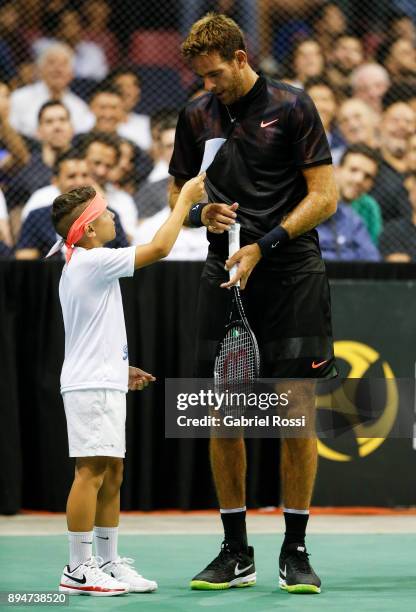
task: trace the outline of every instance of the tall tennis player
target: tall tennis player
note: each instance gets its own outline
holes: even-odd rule
[[[216,348],[223,336],[232,292],[224,290],[239,282],[244,299],[244,309],[259,345],[262,376],[270,378],[326,378],[336,374],[332,337],[329,288],[315,227],[335,212],[337,196],[326,135],[314,104],[305,92],[282,82],[272,82],[255,72],[248,62],[244,36],[235,22],[224,15],[208,14],[193,25],[182,47],[183,56],[203,81],[207,93],[187,104],[180,115],[170,170],[175,180],[169,197],[174,208],[185,182],[199,171],[209,152],[215,151],[207,168],[206,187],[209,204],[199,203],[192,207],[187,222],[191,226],[206,226],[210,248],[200,284],[197,376],[212,377]],[[219,555],[190,581],[193,589],[220,589],[254,585],[256,581],[254,550],[247,542],[245,489],[246,460],[244,439],[221,439],[217,437],[210,441],[210,457],[224,531],[224,539]],[[305,544],[305,536],[317,465],[317,441],[311,437],[307,439],[283,439],[281,446],[281,474],[283,506],[286,529],[279,559],[279,585],[290,593],[319,593],[321,582],[311,566]],[[241,248],[228,260],[227,230],[237,220],[241,225]],[[313,414],[314,397],[312,391],[302,407],[306,413]],[[238,272],[229,280],[227,270],[237,264]]]

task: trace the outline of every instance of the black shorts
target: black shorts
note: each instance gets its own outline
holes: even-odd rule
[[[261,360],[261,378],[331,378],[337,374],[333,346],[329,284],[325,273],[300,273],[284,275],[260,266],[254,269],[242,294],[244,310],[258,342]],[[199,293],[196,368],[195,376],[202,378],[211,378],[218,344],[222,339],[229,316],[232,291],[220,288],[220,284],[229,280],[228,272],[224,270],[224,259],[210,251],[202,274]]]

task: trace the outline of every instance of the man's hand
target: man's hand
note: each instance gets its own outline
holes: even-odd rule
[[[238,202],[231,205],[216,203],[212,203],[205,206],[202,211],[201,218],[202,223],[207,227],[210,232],[218,234],[221,234],[229,229],[230,225],[235,224],[236,215],[236,211],[238,207]]]
[[[138,390],[142,390],[147,387],[150,382],[154,382],[156,379],[154,376],[140,369],[135,367],[129,366],[129,374],[128,387],[130,391]]]
[[[238,265],[237,273],[226,283],[220,284],[221,288],[230,288],[236,284],[240,279],[240,287],[242,290],[246,287],[247,281],[252,271],[262,257],[260,248],[257,243],[255,243],[243,247],[239,250],[230,258],[225,261],[225,269],[230,270],[234,265]]]

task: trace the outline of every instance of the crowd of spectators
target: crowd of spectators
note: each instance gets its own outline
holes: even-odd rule
[[[349,0],[223,0],[164,0],[160,3],[95,0],[69,2],[65,0],[0,0],[0,255],[26,259],[42,258],[57,238],[49,218],[52,201],[59,193],[92,182],[105,196],[116,216],[117,234],[113,247],[148,241],[168,214],[169,161],[173,148],[178,110],[186,99],[205,94],[181,60],[179,44],[189,25],[208,10],[222,11],[236,19],[245,30],[251,63],[265,74],[306,90],[319,112],[331,149],[340,196],[337,214],[318,228],[322,253],[327,260],[416,262],[416,10],[407,0],[382,0],[376,6],[365,0],[359,6]],[[184,229],[170,258],[203,259],[208,248],[204,230]]]

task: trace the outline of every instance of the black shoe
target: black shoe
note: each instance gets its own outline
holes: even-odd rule
[[[198,590],[218,590],[227,589],[233,587],[244,587],[256,585],[256,574],[254,560],[254,551],[253,547],[248,547],[247,551],[232,552],[226,542],[223,542],[219,555],[203,570],[192,579],[190,583],[190,588]]]
[[[309,556],[304,545],[292,544],[286,547],[281,551],[279,559],[279,584],[280,588],[291,593],[320,593],[321,581],[312,568],[309,562]]]

